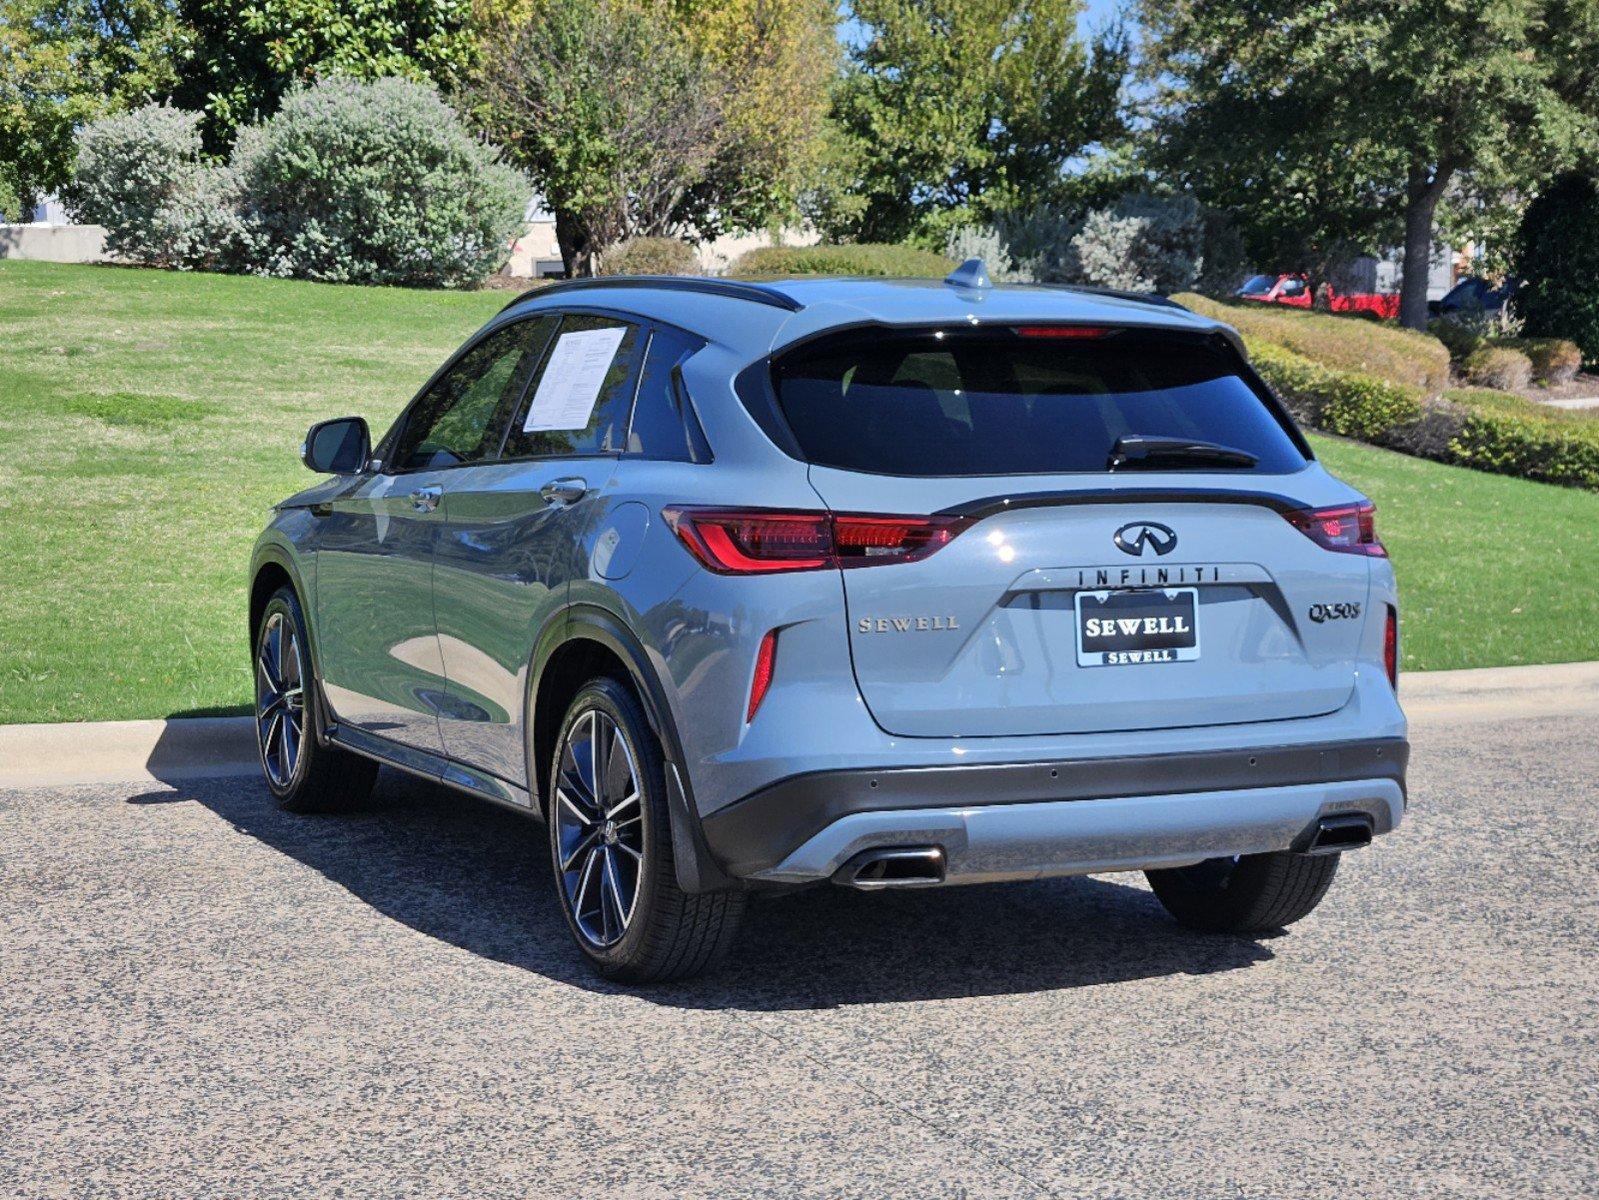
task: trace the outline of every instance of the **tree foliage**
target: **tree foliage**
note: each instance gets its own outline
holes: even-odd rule
[[[366,80],[392,75],[452,87],[474,62],[476,37],[471,0],[178,0],[187,43],[175,97],[180,106],[205,112],[205,143],[212,151],[225,151],[239,126],[272,115],[291,86],[335,74]]]
[[[68,180],[74,156],[73,129],[105,113],[118,112],[170,93],[181,26],[168,0],[0,0],[0,211],[9,217],[32,206],[42,194],[58,190]]]
[[[1570,339],[1578,345],[1585,361],[1599,364],[1599,188],[1592,179],[1575,173],[1563,177],[1529,205],[1522,222],[1516,252],[1516,273],[1524,281],[1515,302],[1529,335]]]
[[[864,240],[897,241],[937,223],[939,214],[959,210],[966,219],[982,222],[1009,208],[1030,206],[1053,195],[1068,162],[1118,129],[1118,100],[1126,62],[1121,40],[1114,34],[1091,48],[1076,33],[1081,0],[856,0],[851,11],[860,28],[836,91],[833,110],[837,130],[822,189],[813,205],[818,220],[832,233]]]
[[[706,238],[727,229],[755,227],[787,214],[818,139],[833,51],[829,9],[819,0],[738,0],[715,7],[693,0],[536,0],[525,14],[501,22],[485,39],[478,78],[466,95],[483,125],[529,173],[556,217],[557,235],[567,269],[587,274],[605,248],[631,238],[682,235]]]
[[[1591,86],[1599,29],[1593,0],[1193,0],[1142,0],[1145,78],[1152,91],[1152,153],[1162,171],[1206,202],[1237,218],[1263,265],[1322,274],[1342,254],[1404,240],[1403,320],[1414,328],[1424,326],[1427,265],[1440,205],[1453,186],[1488,190],[1534,180],[1571,157],[1592,133],[1598,98]]]

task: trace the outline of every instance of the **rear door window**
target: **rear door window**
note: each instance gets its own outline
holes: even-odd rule
[[[808,461],[842,469],[905,476],[944,476],[1107,472],[1119,437],[1179,438],[1239,449],[1257,460],[1253,467],[1226,469],[1278,474],[1301,470],[1307,461],[1285,424],[1238,374],[1237,356],[1207,337],[1119,329],[1094,337],[1024,336],[1014,330],[889,332],[880,329],[812,344],[779,360],[773,372],[779,406]],[[1214,463],[1171,469],[1216,470]]]
[[[639,325],[606,316],[569,313],[563,317],[555,337],[513,420],[503,453],[504,458],[570,457],[621,453],[624,449],[645,338]]]

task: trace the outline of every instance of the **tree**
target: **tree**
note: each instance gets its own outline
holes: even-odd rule
[[[1594,130],[1593,56],[1599,52],[1596,0],[1326,0],[1311,6],[1294,0],[1142,0],[1146,80],[1152,89],[1152,139],[1156,156],[1179,185],[1239,217],[1270,264],[1323,269],[1339,252],[1403,239],[1401,321],[1414,329],[1425,326],[1428,267],[1441,206],[1455,185],[1490,189],[1542,176],[1568,159]]]
[[[1090,48],[1076,33],[1081,0],[855,0],[851,12],[859,28],[835,97],[833,115],[840,132],[830,164],[830,192],[816,207],[831,231],[865,241],[898,241],[955,210],[979,225],[1005,209],[1030,206],[1052,195],[1069,161],[1116,131],[1125,57],[1119,33]]]
[[[391,75],[453,88],[475,62],[477,32],[470,0],[250,0],[178,0],[189,41],[175,98],[180,107],[203,111],[205,144],[212,153],[226,151],[240,125],[272,115],[290,86],[337,74],[367,81]]]
[[[538,0],[523,17],[503,21],[485,38],[478,77],[465,96],[482,125],[530,175],[555,216],[558,243],[568,272],[591,274],[598,253],[626,239],[658,236],[711,237],[725,229],[754,227],[787,214],[819,135],[832,52],[827,10],[820,0],[736,0],[713,9],[699,0],[672,5],[663,0]]]
[[[1517,239],[1515,272],[1523,282],[1514,302],[1518,315],[1525,317],[1525,332],[1530,336],[1563,338],[1576,342],[1586,362],[1599,363],[1599,188],[1592,178],[1576,173],[1564,175],[1527,207]]]
[[[29,210],[43,194],[59,190],[69,179],[74,156],[73,129],[101,115],[121,111],[168,95],[175,79],[174,64],[181,30],[173,8],[166,0],[0,0],[0,211]]]

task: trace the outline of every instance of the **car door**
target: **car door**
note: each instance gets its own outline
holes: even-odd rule
[[[537,322],[519,321],[498,327],[468,346],[429,384],[379,446],[374,475],[329,506],[316,555],[318,636],[324,693],[337,722],[389,740],[436,753],[443,749],[437,716],[448,695],[434,616],[433,577],[438,535],[445,521],[443,498],[449,478],[495,452],[543,348]]]
[[[566,604],[571,581],[587,572],[582,535],[624,444],[645,336],[638,323],[605,314],[564,312],[510,427],[501,455],[452,473],[445,485],[446,520],[439,535],[434,592],[440,650],[449,696],[440,713],[444,750],[450,757],[524,787],[527,783],[523,725],[532,642],[538,630]]]

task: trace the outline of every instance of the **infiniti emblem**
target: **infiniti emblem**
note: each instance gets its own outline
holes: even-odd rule
[[[1164,556],[1172,551],[1177,543],[1177,534],[1167,526],[1154,522],[1133,522],[1122,526],[1114,534],[1114,544],[1125,553],[1135,556],[1143,556],[1147,549],[1153,549],[1156,555]]]

